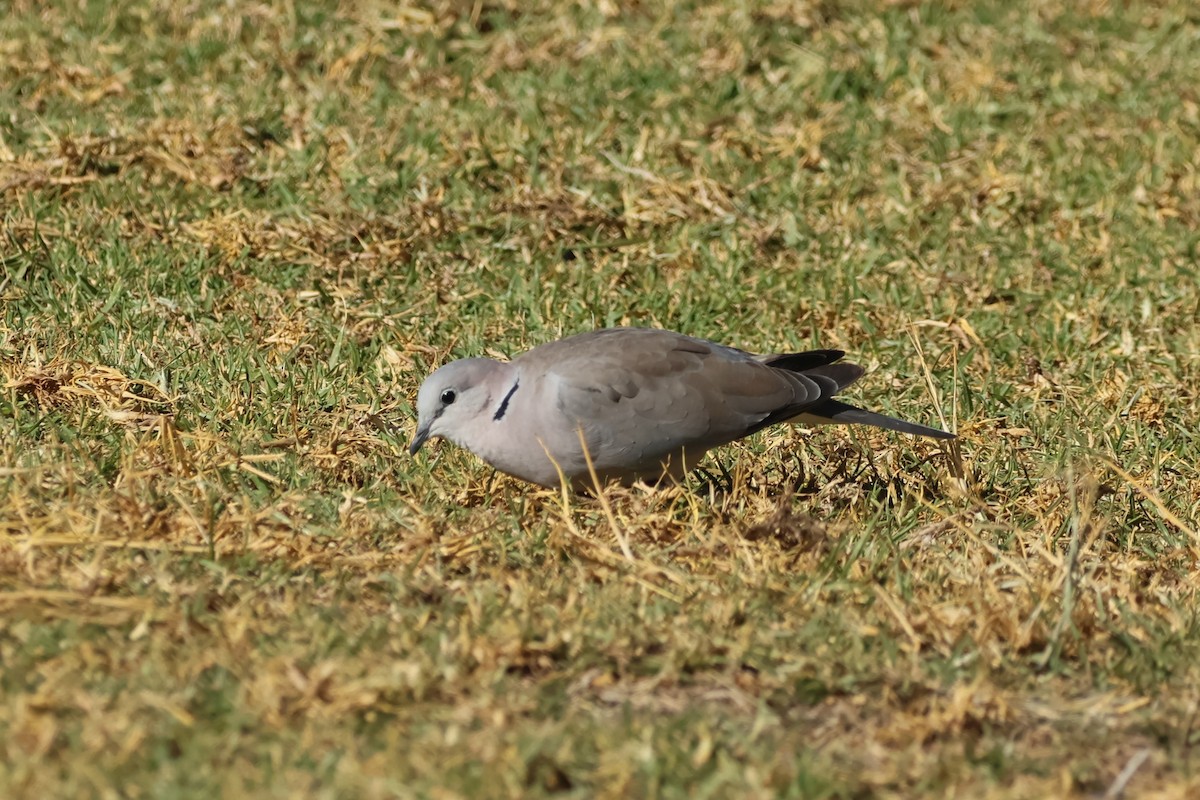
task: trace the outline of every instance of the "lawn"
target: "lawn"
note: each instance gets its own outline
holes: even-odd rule
[[[665,2],[238,0],[0,0],[0,796],[12,798],[894,797],[1200,797],[1200,13],[1193,1]],[[600,500],[522,485],[445,442],[408,456],[417,386],[430,369],[459,356],[507,357],[569,333],[622,324],[664,327],[761,352],[837,347],[870,370],[847,400],[961,435],[955,448],[874,429],[777,427],[716,452],[682,487],[609,489]]]

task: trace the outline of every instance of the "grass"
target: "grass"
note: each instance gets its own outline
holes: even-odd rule
[[[1192,4],[1083,2],[634,4],[510,3],[30,3],[0,3],[0,298],[0,793],[7,797],[968,797],[1188,797],[1199,791],[1200,321],[1196,266],[1200,245],[1200,20]],[[869,429],[775,429],[720,451],[682,490],[612,490],[610,507],[520,485],[447,445],[408,458],[415,391],[425,372],[455,356],[514,353],[567,333],[615,324],[659,325],[761,351],[839,346],[872,370],[852,394],[866,406],[961,432],[962,479],[936,445]]]

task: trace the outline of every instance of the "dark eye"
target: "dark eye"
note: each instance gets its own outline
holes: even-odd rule
[[[449,405],[455,402],[456,396],[455,390],[448,389],[443,391],[440,398],[443,405]]]

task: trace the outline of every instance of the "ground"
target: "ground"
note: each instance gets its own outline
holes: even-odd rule
[[[7,0],[0,16],[0,795],[22,797],[1166,797],[1197,796],[1200,693],[1200,291],[1200,18],[1192,1],[575,3],[552,0],[435,3]],[[432,367],[469,354],[505,357],[569,333],[618,324],[661,326],[763,352],[834,346],[870,370],[848,399],[883,412],[958,431],[957,448],[866,428],[776,428],[716,452],[684,487],[577,497],[520,484],[445,443],[409,458],[416,387]]]

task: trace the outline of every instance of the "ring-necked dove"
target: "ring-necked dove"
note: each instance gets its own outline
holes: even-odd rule
[[[536,484],[556,488],[563,477],[576,489],[590,487],[589,457],[601,482],[679,479],[709,450],[782,422],[863,424],[939,439],[955,438],[953,434],[860,409],[831,398],[864,374],[861,366],[837,361],[845,354],[837,349],[762,356],[667,330],[616,328],[584,333],[536,347],[507,363],[474,357],[445,364],[426,378],[417,397],[418,426],[409,450],[414,455],[431,436],[450,439],[501,471]]]

